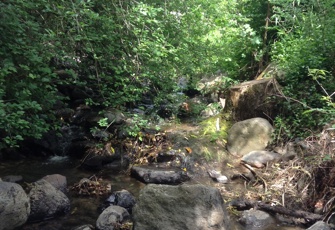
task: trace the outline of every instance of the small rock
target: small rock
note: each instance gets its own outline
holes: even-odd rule
[[[239,220],[240,223],[245,226],[246,229],[251,230],[259,230],[266,229],[271,226],[275,225],[275,219],[272,217],[267,213],[263,211],[257,210],[246,210],[248,211],[243,211],[242,216]]]
[[[260,168],[264,167],[268,162],[279,160],[282,156],[281,154],[273,152],[267,151],[252,151],[242,157],[241,161],[245,163],[255,167]]]
[[[208,173],[210,177],[220,183],[226,183],[228,182],[228,178],[225,176],[221,174],[221,172],[214,170],[208,170]]]
[[[112,195],[108,197],[104,204],[105,207],[107,207],[111,205],[116,205],[125,208],[130,214],[132,211],[132,209],[135,204],[136,203],[135,198],[129,191],[125,190],[120,190],[122,191],[117,191],[112,194]]]
[[[113,205],[111,206],[110,206],[101,213],[96,223],[96,226],[98,230],[111,230],[118,229],[117,226],[129,218],[129,216],[130,216],[128,212],[125,208],[118,206]]]
[[[215,179],[220,183],[227,183],[228,182],[228,178],[226,176],[222,175],[217,178]]]

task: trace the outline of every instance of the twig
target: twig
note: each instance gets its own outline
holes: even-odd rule
[[[288,101],[291,100],[300,104],[304,106],[305,107],[310,108],[308,109],[313,109],[313,108],[302,102],[296,99],[289,97],[288,97],[284,95],[281,95],[275,94],[272,96],[276,96],[279,97],[284,98]]]
[[[269,204],[262,202],[237,199],[238,200],[232,200],[229,204],[229,205],[234,207],[238,210],[246,210],[252,208],[252,207],[257,209],[262,210],[267,212],[276,213],[289,216],[296,218],[302,218],[309,224],[314,223],[319,220],[323,219],[323,216],[321,215],[308,212],[299,210],[293,210],[286,208],[282,206]]]
[[[255,170],[249,165],[243,162],[241,162],[242,165],[251,171],[251,172],[254,176],[255,178],[259,178],[262,182],[263,184],[265,194],[267,191],[267,184],[265,180],[255,172]]]

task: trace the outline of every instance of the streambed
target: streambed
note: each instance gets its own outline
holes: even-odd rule
[[[66,157],[53,156],[55,157],[43,158],[31,158],[16,162],[0,162],[0,177],[8,175],[21,175],[25,183],[31,183],[47,175],[54,174],[61,174],[67,177],[68,187],[70,187],[82,179],[95,175],[100,178],[111,183],[111,188],[112,192],[125,189],[132,193],[136,197],[138,197],[140,189],[144,187],[145,185],[122,172],[109,169],[104,169],[98,172],[88,171],[83,170],[77,167],[81,163],[77,160]],[[94,226],[99,214],[98,208],[108,196],[79,196],[73,195],[71,192],[67,194],[71,201],[71,210],[67,215],[59,217],[58,218],[38,223],[29,223],[24,225],[21,229],[26,230],[48,230],[52,229],[57,230],[61,229],[65,230],[69,230],[77,226],[85,224],[90,224]],[[274,226],[270,230],[301,230],[301,228],[296,227]],[[200,177],[199,180],[194,180],[188,183],[198,183],[214,185],[212,181],[200,180]],[[243,228],[237,223],[230,229],[243,230]],[[232,183],[226,188],[230,190],[235,187]]]
[[[54,174],[60,174],[66,176],[68,185],[69,188],[83,178],[88,178],[93,175],[95,175],[110,183],[112,192],[125,189],[132,193],[136,198],[144,184],[128,176],[124,173],[115,171],[116,170],[105,169],[98,172],[81,170],[77,166],[81,163],[77,160],[66,157],[53,156],[45,159],[41,158],[33,158],[20,161],[5,162],[0,162],[0,177],[11,175],[21,175],[23,178],[23,183],[30,183],[38,180],[47,175]],[[29,223],[22,227],[23,230],[44,229],[48,230],[53,229],[60,229],[67,230],[80,225],[86,224],[90,224],[94,226],[99,214],[98,208],[108,196],[79,196],[75,195],[70,191],[67,195],[71,201],[71,211],[65,216],[39,223]]]

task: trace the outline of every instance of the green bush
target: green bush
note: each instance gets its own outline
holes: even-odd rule
[[[327,92],[335,92],[334,68],[335,38],[335,32],[334,22],[335,11],[332,5],[331,1],[318,2],[314,1],[300,1],[293,5],[291,1],[279,1],[273,0],[274,12],[272,19],[274,27],[278,30],[278,40],[272,46],[272,58],[282,69],[285,73],[285,78],[279,79],[279,83],[284,86],[283,93],[285,98],[278,106],[281,112],[275,122],[278,127],[285,127],[286,133],[285,138],[291,138],[295,136],[306,136],[322,128],[324,124],[328,122],[334,117],[333,108],[329,107],[329,100],[324,100]],[[325,71],[329,72],[321,78],[316,78],[311,71],[314,69]]]
[[[0,148],[17,146],[18,142],[28,137],[40,138],[44,132],[50,129],[53,125],[54,116],[49,112],[55,102],[58,98],[54,84],[55,76],[48,65],[50,56],[49,56],[46,41],[43,36],[44,30],[38,22],[36,22],[34,14],[35,4],[23,1],[7,1],[0,3],[0,80],[0,115],[1,113],[0,127],[1,139]]]

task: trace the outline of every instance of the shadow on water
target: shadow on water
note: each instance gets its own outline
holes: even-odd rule
[[[56,174],[60,174],[66,176],[69,189],[83,178],[88,178],[94,174],[98,177],[111,184],[111,192],[117,191],[125,189],[132,193],[136,197],[138,196],[140,189],[145,185],[140,182],[121,172],[117,172],[109,169],[104,169],[98,172],[87,171],[79,169],[78,166],[81,163],[77,160],[74,160],[67,157],[54,156],[46,159],[26,159],[23,161],[4,162],[0,162],[0,178],[9,175],[20,175],[24,178],[22,184],[34,182],[47,175]],[[31,223],[27,224],[20,229],[26,230],[61,229],[67,230],[80,225],[89,224],[94,226],[99,215],[98,208],[108,196],[78,196],[68,191],[67,195],[71,201],[71,210],[67,215],[50,220],[38,223]]]

